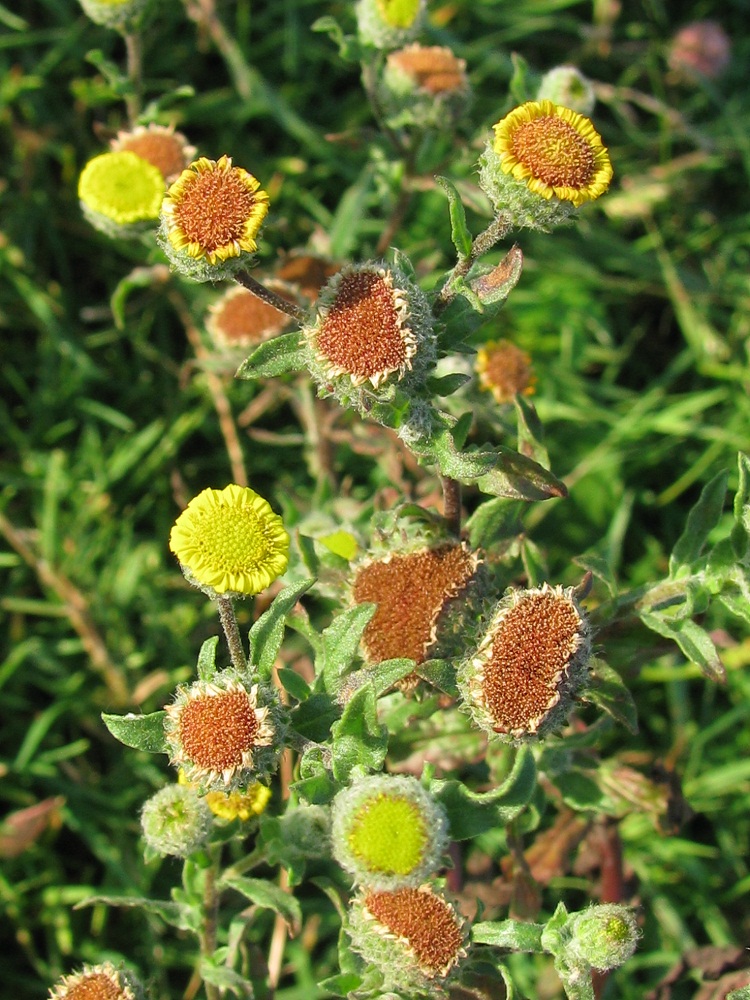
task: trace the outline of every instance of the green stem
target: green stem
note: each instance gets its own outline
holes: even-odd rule
[[[497,242],[506,236],[510,229],[510,223],[507,217],[499,214],[487,228],[474,238],[469,256],[460,258],[448,276],[442,287],[433,307],[433,312],[437,315],[443,311],[453,300],[457,293],[456,287],[457,279],[465,277],[477,260],[495,246]]]
[[[301,324],[306,320],[307,314],[305,310],[269,289],[256,280],[247,271],[240,271],[234,275],[234,280],[261,300],[281,312],[289,316]]]
[[[218,937],[219,894],[216,887],[217,878],[220,860],[220,849],[213,855],[211,865],[206,869],[203,896],[203,919],[200,934],[200,948],[201,956],[206,959],[211,958],[216,950]],[[204,986],[207,1000],[221,1000],[221,992],[219,987],[204,980]]]
[[[131,129],[135,126],[141,111],[143,66],[142,65],[142,39],[139,32],[125,32],[123,36],[126,48],[128,78],[130,85],[130,92],[126,98],[126,105],[128,118]]]
[[[247,660],[242,643],[232,600],[231,598],[220,596],[217,599],[217,603],[220,620],[228,645],[232,664],[238,672],[247,672]]]

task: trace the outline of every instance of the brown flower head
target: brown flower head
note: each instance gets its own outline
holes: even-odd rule
[[[232,670],[225,670],[215,675],[211,682],[198,681],[186,688],[178,689],[174,703],[168,706],[165,730],[173,764],[183,769],[186,779],[208,790],[233,790],[244,787],[269,773],[274,767],[282,746],[283,725],[275,689],[257,684],[249,685]]]
[[[545,584],[542,588],[512,591],[499,603],[477,651],[462,664],[458,677],[461,693],[476,723],[488,732],[513,740],[520,740],[542,735],[563,721],[570,705],[571,696],[584,678],[590,651],[589,627],[571,588],[551,587]]]
[[[292,321],[288,315],[281,312],[240,285],[235,285],[225,291],[221,297],[210,306],[206,322],[206,327],[216,345],[224,349],[241,348],[246,349],[281,333]],[[285,283],[269,279],[264,282],[266,287],[294,303],[294,295]]]
[[[529,395],[533,393],[536,379],[531,368],[531,359],[529,354],[507,340],[500,340],[487,343],[478,351],[476,365],[480,385],[482,389],[490,391],[499,404],[511,402],[516,394]]]
[[[385,988],[407,994],[415,992],[438,995],[442,986],[465,954],[463,921],[449,902],[428,884],[417,888],[406,888],[390,891],[365,890],[354,900],[350,911],[349,928],[353,948],[368,962],[380,969],[383,974]]]
[[[193,159],[197,151],[195,146],[189,145],[185,136],[171,128],[151,123],[147,126],[137,126],[131,131],[120,131],[111,143],[111,148],[115,151],[127,150],[136,154],[159,169],[168,184],[174,181]]]
[[[50,1000],[144,1000],[143,987],[131,973],[117,968],[109,961],[95,966],[86,966],[79,972],[64,977],[50,991]]]
[[[390,70],[409,78],[413,85],[434,95],[449,93],[466,89],[468,85],[465,61],[456,57],[448,47],[412,45],[388,55],[386,72]]]
[[[373,663],[400,657],[410,658],[421,664],[438,638],[438,624],[448,604],[464,592],[474,577],[479,562],[478,555],[459,543],[447,543],[406,553],[392,553],[382,559],[366,562],[357,571],[352,589],[354,603],[374,602],[379,606],[364,632],[362,643],[368,660]]]

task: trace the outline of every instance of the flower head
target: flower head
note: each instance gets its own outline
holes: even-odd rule
[[[402,380],[412,383],[421,381],[434,364],[436,350],[430,310],[424,293],[397,268],[380,263],[368,263],[360,265],[348,265],[332,278],[322,291],[318,300],[316,319],[303,330],[308,347],[308,365],[313,376],[325,392],[333,393],[345,405],[354,404],[364,413],[368,408],[364,400],[368,393]]]
[[[292,322],[289,317],[241,286],[236,285],[226,290],[209,308],[206,327],[216,344],[225,349],[242,348],[246,349],[280,333]],[[286,284],[270,279],[265,282],[266,287],[293,302],[295,298]]]
[[[231,157],[223,156],[217,161],[202,157],[192,163],[169,188],[162,204],[160,242],[174,266],[188,276],[200,281],[230,277],[238,268],[246,266],[257,249],[256,238],[268,211],[269,199],[254,176],[242,168],[233,166]]]
[[[113,29],[123,31],[132,31],[142,26],[145,16],[149,13],[154,0],[80,0],[81,6],[89,18],[97,24]]]
[[[595,95],[592,83],[575,66],[556,66],[542,77],[537,94],[536,101],[550,100],[553,104],[562,106],[584,115],[590,114],[595,104]]]
[[[210,682],[197,681],[188,687],[178,687],[174,702],[166,708],[165,732],[172,763],[183,769],[187,780],[208,791],[235,791],[268,776],[275,768],[282,749],[285,721],[276,691],[272,686],[252,684],[229,668],[216,674]]]
[[[209,792],[205,797],[206,803],[212,813],[219,818],[228,821],[238,819],[245,823],[262,814],[266,808],[271,796],[271,790],[265,785],[255,782],[244,790],[231,792],[217,791]]]
[[[669,68],[679,77],[694,82],[696,78],[718,79],[728,67],[731,60],[731,40],[718,22],[709,20],[691,22],[680,29],[672,40],[668,55]]]
[[[611,970],[623,964],[635,951],[639,936],[638,926],[633,911],[625,906],[617,904],[603,904],[592,906],[585,910],[572,916],[564,929],[570,936],[570,947],[571,957],[583,960],[586,964],[599,971]]]
[[[157,218],[164,192],[164,178],[157,168],[131,151],[102,153],[90,160],[84,168],[79,178],[78,195],[82,210],[88,221],[98,229],[113,237],[132,237],[153,226]]]
[[[352,592],[354,603],[372,602],[377,604],[377,610],[365,629],[362,642],[367,659],[372,663],[404,656],[422,664],[437,641],[439,623],[451,602],[464,594],[475,575],[479,561],[478,555],[459,543],[445,543],[431,547],[425,547],[404,553],[390,553],[385,558],[364,562],[356,572]]]
[[[507,340],[487,342],[477,353],[476,368],[481,388],[491,392],[497,402],[501,404],[511,402],[516,394],[529,395],[534,392],[534,384],[536,380],[531,367],[531,359],[529,354]]]
[[[116,967],[109,961],[93,966],[84,966],[82,971],[65,976],[50,991],[50,1000],[146,1000],[143,987],[132,973]]]
[[[426,0],[359,0],[356,6],[357,21],[359,38],[362,43],[384,50],[394,49],[406,44],[416,38],[424,21]]]
[[[466,955],[463,922],[451,904],[428,884],[417,888],[404,888],[391,891],[364,890],[352,901],[347,929],[352,939],[352,946],[367,962],[380,970],[384,980],[384,989],[407,995],[416,993],[437,996],[442,995],[442,989],[461,959]]]
[[[520,740],[541,736],[563,721],[570,706],[571,697],[584,678],[590,651],[589,627],[571,589],[545,585],[541,588],[512,591],[499,603],[476,652],[468,657],[459,669],[458,683],[465,702],[475,722],[489,733],[513,740]]]
[[[185,136],[171,128],[152,123],[147,126],[138,126],[128,131],[119,131],[116,137],[111,143],[112,150],[133,152],[159,169],[167,183],[171,183],[186,168],[197,152],[196,147],[189,145]]]
[[[333,802],[332,836],[334,857],[360,883],[377,890],[419,885],[440,867],[443,854],[447,847],[447,819],[443,809],[423,788],[415,777],[379,775],[364,778],[338,794]]]
[[[188,785],[173,784],[165,786],[148,799],[142,808],[141,819],[142,831],[149,847],[157,854],[186,857],[200,849],[206,844],[212,828],[211,810],[194,788]]]
[[[281,519],[264,499],[248,487],[230,485],[222,490],[207,488],[191,501],[174,524],[169,539],[170,550],[177,556],[189,581],[213,594],[251,595],[261,592],[287,569],[289,538]]]
[[[470,94],[465,61],[456,57],[450,48],[438,46],[423,46],[416,43],[388,54],[379,92],[380,101],[390,127],[394,128],[414,126],[446,130],[454,125],[466,108]]]

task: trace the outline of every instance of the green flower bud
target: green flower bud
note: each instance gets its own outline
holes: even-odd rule
[[[395,889],[407,886],[418,886],[441,866],[448,841],[448,824],[444,810],[423,788],[415,777],[378,775],[364,778],[338,794],[334,800],[332,820],[332,841],[334,858],[354,877],[356,882],[378,890]]]
[[[109,961],[93,966],[84,966],[82,971],[65,976],[50,990],[49,1000],[113,1000],[146,1000],[146,994],[143,986],[132,973],[122,968],[117,968]]]
[[[572,916],[565,929],[569,934],[569,954],[572,959],[579,958],[598,971],[606,971],[620,966],[635,952],[639,936],[639,932],[635,916],[632,910],[622,905],[614,904],[603,904],[593,906],[586,910]]]
[[[79,179],[78,196],[84,216],[95,228],[114,238],[134,238],[155,227],[165,187],[164,178],[159,169],[132,151],[117,151],[98,155],[86,164]]]
[[[363,44],[384,50],[391,50],[407,44],[415,39],[422,29],[425,21],[426,0],[359,0],[356,6],[356,11],[359,39]]]
[[[383,989],[404,996],[444,997],[444,991],[461,959],[466,956],[464,922],[449,901],[427,884],[418,888],[407,888],[391,891],[364,890],[352,901],[346,929],[352,940],[352,947],[366,962],[379,970],[383,978]]]
[[[149,13],[155,0],[80,0],[81,6],[90,19],[100,25],[113,29],[126,32],[130,32],[140,27]]]
[[[550,100],[553,104],[562,106],[584,115],[589,115],[593,110],[596,100],[593,85],[578,69],[572,66],[560,66],[554,68],[542,77],[536,97],[536,101]]]
[[[212,816],[210,808],[193,787],[186,785],[168,785],[156,793],[144,804],[141,815],[141,824],[144,837],[149,847],[158,854],[186,857],[200,849],[206,844],[212,828]]]

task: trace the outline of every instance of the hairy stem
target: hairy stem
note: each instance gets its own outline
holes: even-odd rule
[[[453,478],[445,476],[441,477],[441,481],[443,489],[444,505],[444,517],[448,527],[451,532],[455,537],[460,538],[461,532],[461,515],[462,511],[461,498],[461,483]]]
[[[217,604],[220,620],[228,645],[232,663],[237,671],[243,672],[247,671],[247,660],[241,640],[233,603],[231,598],[220,595],[217,599]]]
[[[269,289],[255,279],[247,271],[240,271],[234,275],[235,280],[246,289],[261,300],[279,311],[289,316],[299,323],[303,323],[307,316],[306,311],[288,300]]]
[[[499,214],[487,228],[474,238],[469,256],[459,258],[445,281],[433,307],[433,311],[436,315],[442,312],[453,301],[457,293],[456,284],[457,280],[466,276],[475,262],[483,255],[493,248],[509,231],[510,227],[509,219]]]
[[[142,40],[140,32],[127,32],[123,34],[126,50],[128,80],[130,84],[130,92],[126,99],[126,107],[130,128],[134,127],[141,112],[143,67],[142,60]]]

